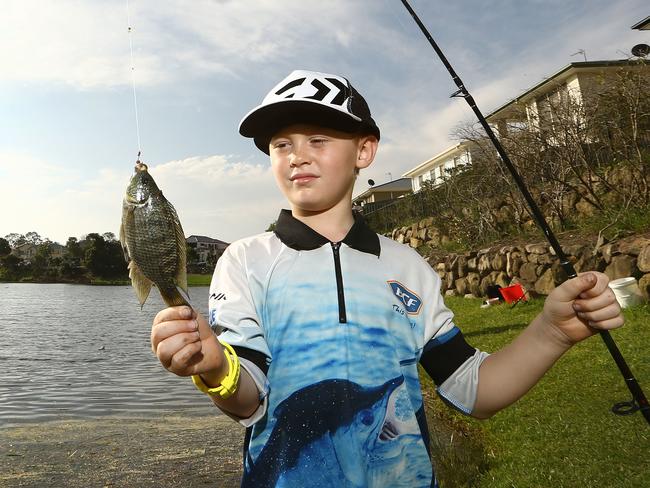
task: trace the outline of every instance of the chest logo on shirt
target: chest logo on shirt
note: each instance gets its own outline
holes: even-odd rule
[[[405,309],[409,315],[415,315],[419,313],[422,305],[422,301],[418,295],[404,286],[399,281],[391,280],[387,282],[390,286],[394,294],[404,305]]]

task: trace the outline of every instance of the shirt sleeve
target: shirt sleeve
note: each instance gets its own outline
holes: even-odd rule
[[[488,354],[480,351],[468,344],[459,328],[454,324],[452,311],[447,308],[440,291],[440,278],[434,270],[430,269],[432,288],[429,298],[430,310],[430,318],[425,329],[424,347],[420,360],[422,366],[435,383],[437,393],[445,402],[463,413],[468,414],[472,412],[475,403],[478,386],[478,372],[480,365]]]
[[[231,345],[240,359],[241,367],[249,373],[260,393],[260,406],[249,418],[239,418],[226,412],[225,414],[247,427],[255,423],[266,413],[269,384],[266,376],[271,356],[266,342],[264,333],[250,288],[243,260],[227,250],[218,261],[211,282],[209,302],[209,322],[219,339]]]

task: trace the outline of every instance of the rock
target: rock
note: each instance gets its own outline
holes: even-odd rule
[[[521,252],[514,251],[507,254],[506,257],[507,262],[506,265],[506,273],[509,277],[513,277],[518,275],[521,267],[524,263]]]
[[[613,245],[611,244],[606,244],[600,248],[600,254],[608,265],[611,261],[612,257],[612,251]]]
[[[462,255],[458,257],[457,266],[457,275],[461,278],[466,276],[468,271],[467,261],[467,257]]]
[[[478,263],[477,267],[480,275],[484,276],[491,271],[491,263],[488,255],[486,254],[482,254],[484,255],[480,255],[478,259]]]
[[[505,272],[503,271],[499,271],[501,272],[493,272],[491,275],[493,276],[493,280],[494,284],[504,287],[508,286],[508,278]]]
[[[502,254],[496,254],[492,260],[491,264],[494,271],[504,271],[506,270],[507,260],[506,256]]]
[[[455,280],[455,289],[458,295],[464,296],[467,292],[467,281],[463,278],[459,278]]]
[[[622,255],[612,256],[611,263],[605,268],[604,273],[612,280],[620,278],[638,275],[636,264],[637,259],[632,256]]]
[[[477,265],[478,259],[479,258],[473,257],[467,260],[467,267],[468,271],[476,271],[477,269]]]
[[[405,235],[400,233],[397,237],[396,240],[398,243],[403,244],[404,244],[405,239]]]
[[[449,289],[445,291],[445,296],[454,296],[456,294],[454,289]]]
[[[412,237],[411,236],[409,246],[415,249],[416,249],[422,245],[422,240]]]
[[[617,253],[638,256],[642,250],[650,245],[650,240],[646,238],[640,237],[636,237],[631,239],[627,239],[619,242],[616,248]]]
[[[535,292],[543,295],[547,295],[555,288],[555,284],[552,270],[549,267],[539,279],[535,282],[534,287]]]
[[[575,245],[570,245],[563,248],[564,251],[567,256],[574,256],[579,257],[583,255],[584,253],[588,251],[588,246],[587,246],[583,244],[577,244]]]
[[[537,264],[528,262],[530,263],[524,263],[521,267],[519,271],[519,276],[522,280],[526,282],[533,283],[537,281],[538,276],[536,273]]]
[[[650,300],[650,273],[644,275],[639,279],[638,284],[641,293],[646,301]]]
[[[544,254],[548,252],[548,246],[545,244],[529,244],[525,246],[525,248],[526,252],[530,254]]]
[[[471,293],[466,293],[464,296],[464,298],[468,299],[477,298],[476,296]]]
[[[650,245],[646,245],[640,252],[637,259],[637,266],[639,270],[645,273],[650,272]]]
[[[586,254],[579,258],[573,265],[576,272],[595,271],[604,271],[606,264],[605,260],[600,256],[594,256],[590,254]]]
[[[480,285],[480,277],[478,273],[470,272],[466,278],[467,286],[470,292],[475,296],[481,296]]]
[[[480,291],[480,296],[486,296],[488,287],[493,285],[492,276],[488,275],[481,279],[479,287]]]

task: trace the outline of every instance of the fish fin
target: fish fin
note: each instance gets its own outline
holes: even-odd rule
[[[141,271],[135,262],[136,261],[129,261],[129,278],[130,278],[138,299],[142,308],[148,297],[153,283]]]
[[[119,234],[119,238],[124,256],[127,263],[131,261],[130,254],[128,248],[126,234],[126,225],[132,223],[134,216],[133,212],[133,208],[124,201],[123,208],[122,217]]]
[[[173,217],[173,224],[176,243],[179,253],[179,262],[176,277],[176,285],[186,293],[183,294],[189,297],[187,281],[187,246],[186,241],[182,227],[176,211],[171,203],[168,204]]]
[[[183,289],[179,286],[177,286],[177,290],[179,293],[187,303],[189,306],[190,302],[190,298],[189,294],[187,290]]]

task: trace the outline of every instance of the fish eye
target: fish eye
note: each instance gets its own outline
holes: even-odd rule
[[[374,421],[374,415],[371,410],[367,409],[360,412],[360,419],[363,424],[367,426],[370,426]]]

